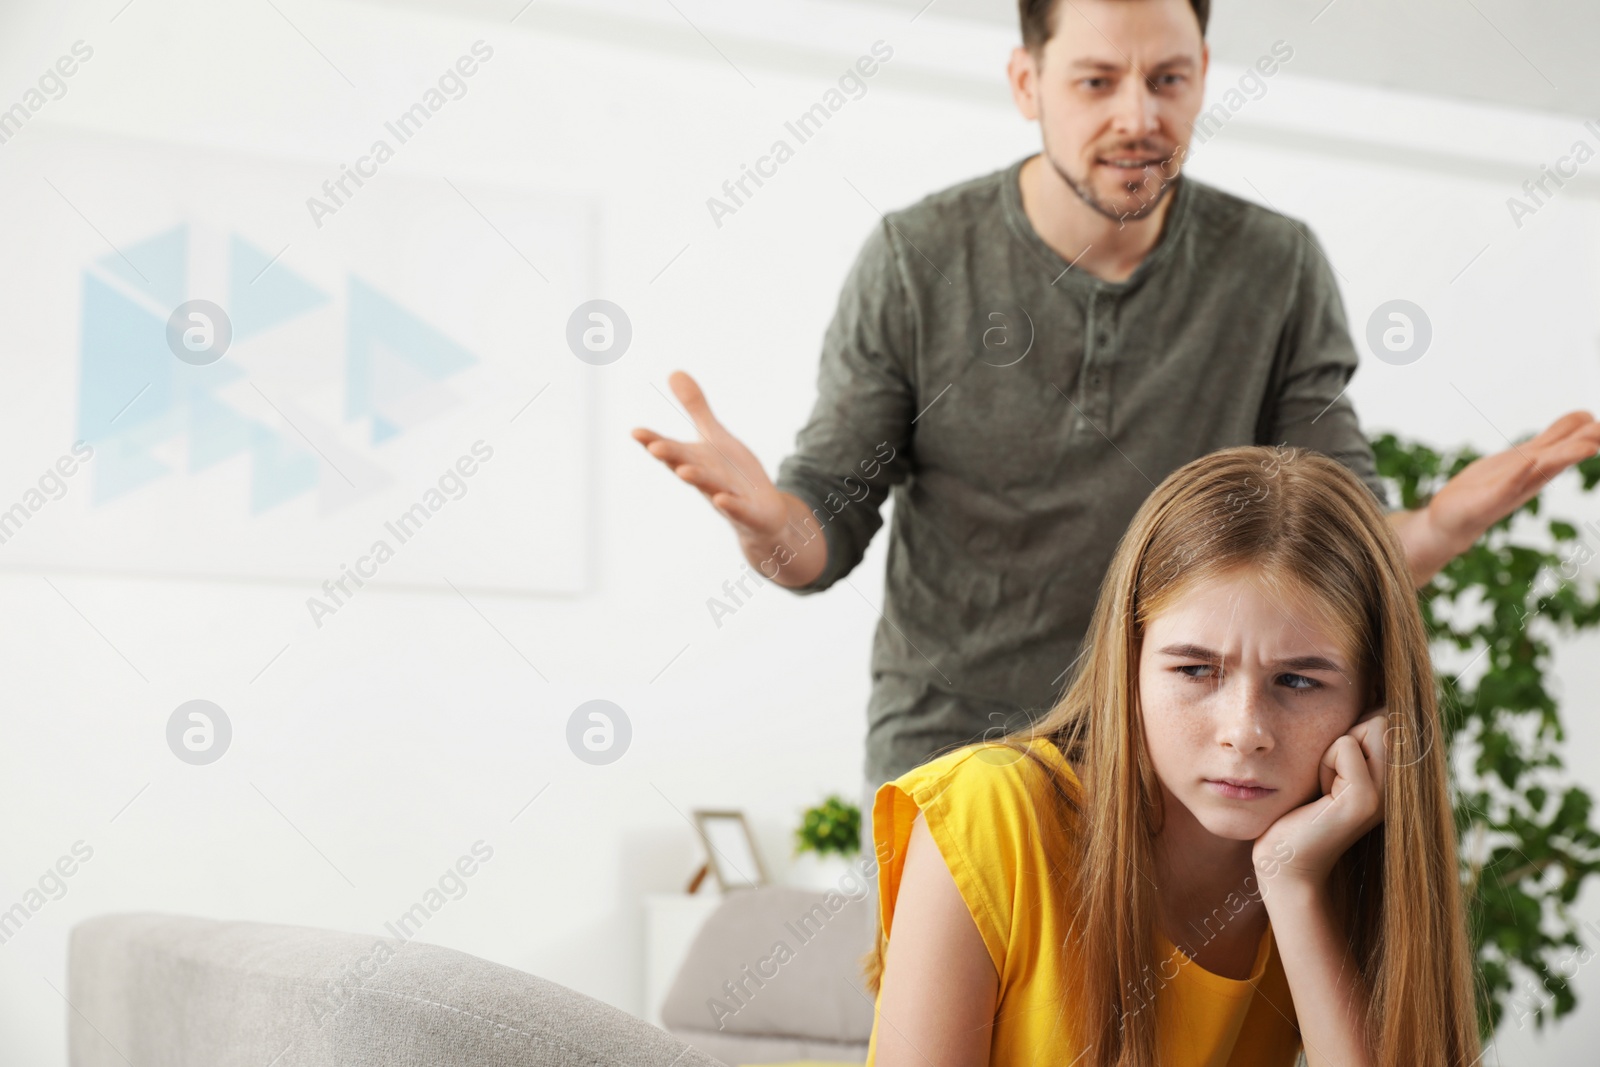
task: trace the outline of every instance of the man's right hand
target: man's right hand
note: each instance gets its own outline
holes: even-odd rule
[[[702,439],[691,442],[669,439],[643,427],[635,427],[630,435],[681,479],[697,488],[733,527],[747,559],[762,570],[762,576],[791,587],[810,583],[826,566],[826,544],[808,506],[798,498],[775,487],[757,458],[714,417],[698,384],[685,372],[673,371],[668,383],[690,416]]]

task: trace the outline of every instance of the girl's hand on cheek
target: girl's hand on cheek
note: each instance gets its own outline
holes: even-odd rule
[[[1384,739],[1386,712],[1379,707],[1334,741],[1324,754],[1319,767],[1322,796],[1279,817],[1255,842],[1252,854],[1264,898],[1269,894],[1271,880],[1287,879],[1314,887],[1323,886],[1332,867],[1354,842],[1381,823],[1386,763]]]

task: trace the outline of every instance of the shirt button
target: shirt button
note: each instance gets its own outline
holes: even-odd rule
[[[1099,344],[1103,346],[1108,344],[1110,340],[1109,334],[1104,333],[1099,334],[1097,339]]]

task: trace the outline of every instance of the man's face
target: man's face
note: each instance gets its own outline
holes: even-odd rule
[[[1037,62],[1021,47],[1013,55],[1010,72],[1014,98],[1025,117],[1039,120],[1045,159],[1087,205],[1108,218],[1129,222],[1154,212],[1182,167],[1202,101],[1208,50],[1189,0],[1057,0],[1054,31]]]

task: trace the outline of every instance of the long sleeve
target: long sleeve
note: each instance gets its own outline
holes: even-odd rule
[[[845,281],[833,319],[825,334],[817,382],[818,395],[807,424],[797,434],[795,451],[781,462],[774,485],[807,502],[823,529],[827,551],[826,567],[812,583],[790,590],[801,595],[825,590],[854,568],[882,523],[880,508],[893,485],[904,480],[911,469],[910,442],[916,397],[913,376],[915,319],[887,221],[883,221],[868,235]]]
[[[1385,511],[1390,509],[1386,487],[1376,472],[1375,457],[1345,390],[1359,364],[1335,278],[1322,246],[1309,229],[1295,222],[1305,239],[1298,244],[1301,254],[1294,293],[1275,358],[1272,390],[1263,413],[1261,443],[1297,445],[1325,453],[1351,470],[1371,489]]]

